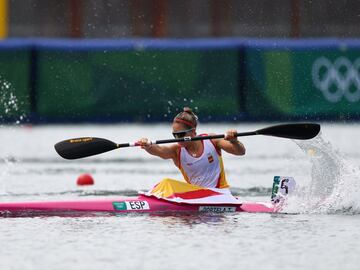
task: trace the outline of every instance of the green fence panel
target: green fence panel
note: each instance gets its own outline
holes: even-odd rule
[[[88,51],[40,51],[38,55],[38,73],[39,73],[37,106],[39,115],[48,118],[65,117],[69,119],[101,117],[106,118],[122,118],[143,121],[149,119],[168,119],[180,108],[186,105],[197,109],[201,115],[208,118],[215,117],[230,117],[238,115],[239,111],[238,89],[239,85],[238,81],[239,63],[238,59],[239,51],[234,50],[168,50]]]
[[[251,117],[260,118],[307,118],[322,117],[334,119],[343,119],[360,115],[360,50],[356,49],[342,50],[327,49],[277,50],[262,50],[248,49],[245,56],[246,70],[246,79],[245,86],[247,111]]]

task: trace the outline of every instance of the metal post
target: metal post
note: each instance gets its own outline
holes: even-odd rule
[[[152,36],[157,37],[164,37],[166,34],[166,17],[167,1],[165,0],[153,0],[153,21]]]
[[[82,21],[83,17],[82,10],[82,0],[70,0],[70,36],[73,38],[78,38],[82,37]]]
[[[300,0],[290,0],[291,2],[291,37],[296,38],[300,37]]]
[[[218,36],[231,35],[232,31],[231,10],[231,5],[232,1],[230,0],[212,0],[211,3],[211,32],[212,36]]]

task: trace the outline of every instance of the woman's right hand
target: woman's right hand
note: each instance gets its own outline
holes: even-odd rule
[[[140,146],[141,146],[142,149],[148,150],[150,149],[152,145],[150,141],[146,138],[142,138],[140,139],[135,143],[138,144]]]

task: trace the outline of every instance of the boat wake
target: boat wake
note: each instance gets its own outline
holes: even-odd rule
[[[296,141],[296,143],[306,154],[310,158],[311,172],[311,180],[309,184],[302,187],[300,186],[294,196],[289,197],[285,212],[337,214],[360,214],[360,168],[353,165],[337,150],[328,142],[325,141],[320,134],[315,138],[308,141]]]

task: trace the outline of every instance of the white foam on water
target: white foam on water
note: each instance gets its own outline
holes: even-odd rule
[[[323,139],[320,133],[316,138],[306,141],[296,141],[296,143],[305,153],[310,158],[311,174],[311,181],[306,185],[299,185],[293,196],[290,196],[285,208],[285,212],[303,213],[323,213],[327,214],[344,213],[355,214],[360,213],[360,168],[355,166],[349,162],[345,156],[344,156],[328,142]]]

